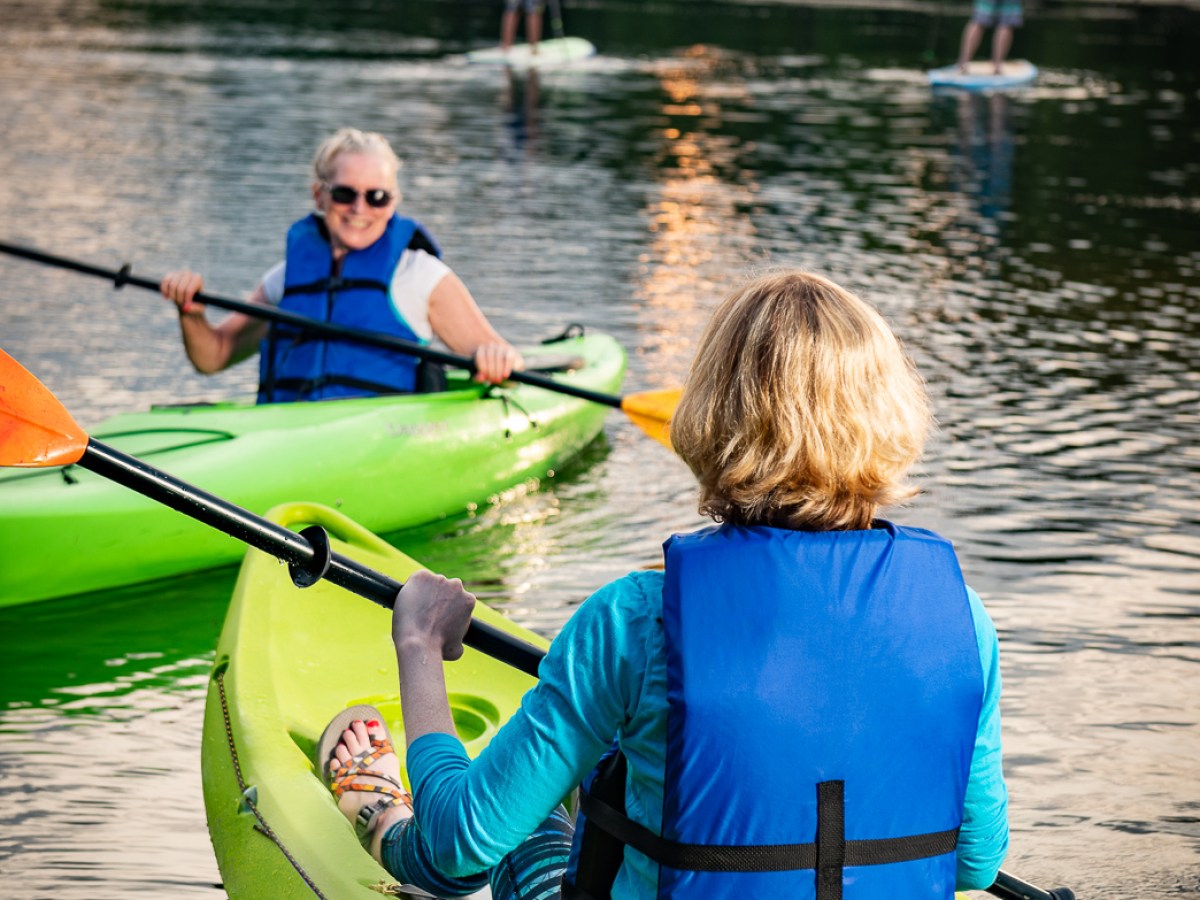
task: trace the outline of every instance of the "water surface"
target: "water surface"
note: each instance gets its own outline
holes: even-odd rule
[[[940,429],[920,473],[925,495],[896,519],[949,534],[1001,631],[1006,762],[1014,832],[1007,869],[1038,884],[1069,884],[1085,898],[1200,897],[1200,508],[1196,501],[1200,429],[1200,76],[1193,57],[1200,12],[1184,7],[1058,5],[1034,11],[1015,48],[1044,71],[1034,87],[1002,96],[931,94],[920,73],[951,58],[966,8],[909,2],[888,7],[602,0],[568,12],[568,30],[594,40],[603,54],[575,71],[512,79],[453,58],[492,39],[497,11],[491,2],[196,3],[179,0],[0,0],[0,238],[152,277],[184,264],[205,272],[212,292],[242,295],[281,254],[285,226],[307,210],[307,161],[319,137],[346,123],[385,132],[404,157],[404,211],[423,219],[500,330],[519,342],[541,339],[574,322],[613,333],[631,352],[630,391],[679,383],[701,327],[722,293],[769,266],[804,266],[827,274],[879,304],[917,357],[934,393]],[[206,673],[235,573],[227,571],[0,611],[0,881],[11,898],[221,897],[200,801],[199,740]],[[598,584],[656,561],[663,536],[698,523],[686,467],[613,413],[602,438],[557,478],[430,529],[392,538],[432,566],[463,576],[488,600],[548,636]],[[205,379],[187,369],[172,311],[152,294],[0,257],[0,344],[38,374],[86,426],[148,403],[223,397],[253,389],[253,365]]]

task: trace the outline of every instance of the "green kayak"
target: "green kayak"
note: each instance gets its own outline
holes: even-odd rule
[[[375,532],[384,532],[422,524],[472,508],[519,484],[547,476],[580,451],[600,432],[609,407],[534,386],[513,383],[494,389],[475,384],[463,373],[450,373],[449,390],[440,393],[256,406],[249,402],[159,408],[113,417],[90,431],[93,437],[258,514],[285,499],[300,497],[340,509]],[[239,542],[76,466],[59,469],[0,469],[0,606],[129,584],[235,562],[245,549]],[[582,367],[549,375],[574,386],[600,392],[618,391],[625,371],[625,353],[612,337],[595,334],[558,341],[525,351],[533,365],[539,356],[582,360]]]
[[[245,558],[221,636],[208,689],[202,744],[202,778],[208,825],[225,889],[231,898],[375,898],[397,894],[394,880],[359,846],[353,828],[340,812],[313,761],[316,745],[328,721],[341,710],[362,702],[380,708],[399,748],[404,744],[389,612],[324,580],[304,591],[293,586],[285,567],[261,551],[251,550]],[[462,659],[445,667],[456,726],[470,753],[475,756],[515,710],[534,679],[469,648]],[[420,565],[333,509],[306,503],[277,506],[267,517],[294,530],[316,523],[329,533],[333,550],[403,581]],[[475,617],[545,648],[546,643],[480,603]]]

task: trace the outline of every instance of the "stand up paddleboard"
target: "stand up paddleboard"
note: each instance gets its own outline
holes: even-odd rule
[[[929,83],[935,87],[946,87],[974,91],[993,90],[1011,88],[1031,83],[1035,80],[1038,74],[1038,68],[1026,60],[1014,60],[1003,63],[1001,74],[995,73],[993,65],[986,61],[977,61],[969,63],[967,73],[960,72],[956,64],[928,71]]]
[[[596,47],[585,39],[577,37],[561,37],[539,41],[534,52],[528,44],[515,44],[505,51],[495,46],[466,53],[466,60],[471,64],[509,67],[517,70],[538,69],[561,67],[595,55]]]

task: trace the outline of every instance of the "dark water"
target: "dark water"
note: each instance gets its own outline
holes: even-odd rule
[[[630,391],[672,385],[682,379],[699,329],[721,295],[748,275],[776,265],[812,267],[863,293],[883,309],[918,357],[935,397],[941,428],[922,471],[926,496],[895,518],[950,534],[1002,633],[1006,759],[1015,828],[1007,869],[1038,884],[1071,884],[1083,898],[1200,897],[1200,341],[1200,9],[1055,3],[1032,9],[1014,51],[1043,67],[1036,87],[1000,97],[933,96],[921,72],[952,57],[966,5],[912,2],[887,7],[597,0],[568,10],[567,28],[596,42],[603,55],[575,71],[514,80],[444,58],[492,40],[499,5],[488,2],[174,2],[166,0],[0,0],[0,238],[151,276],[185,264],[207,273],[214,293],[242,294],[281,253],[285,225],[306,211],[307,161],[318,138],[345,123],[386,132],[403,155],[405,207],[441,236],[450,260],[505,335],[530,342],[575,321],[615,334],[631,351]],[[17,898],[221,897],[199,797],[199,742],[205,673],[234,574],[226,571],[0,612],[0,895]],[[613,413],[603,438],[554,482],[510,496],[470,518],[395,539],[431,565],[462,576],[515,617],[551,635],[590,590],[627,570],[654,563],[662,536],[697,523],[687,469]],[[226,396],[253,387],[251,366],[205,380],[186,369],[172,312],[151,294],[0,256],[0,344],[43,378],[85,425],[154,402]]]

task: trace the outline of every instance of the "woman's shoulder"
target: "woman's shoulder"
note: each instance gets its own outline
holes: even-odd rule
[[[410,247],[404,250],[399,259],[395,272],[395,278],[412,277],[419,278],[435,276],[439,278],[452,270],[443,260],[423,249]]]
[[[609,607],[628,607],[639,612],[644,612],[648,608],[656,609],[656,614],[661,613],[662,595],[664,576],[663,570],[636,570],[610,582],[592,596],[600,602]]]
[[[663,572],[650,570],[632,572],[610,582],[591,595],[574,614],[568,624],[569,630],[589,634],[605,643],[642,644],[661,628]]]
[[[561,657],[567,670],[579,664],[603,672],[606,680],[613,685],[627,683],[633,672],[644,671],[662,643],[662,572],[637,571],[613,580],[589,596],[568,620],[551,648],[551,657]]]

